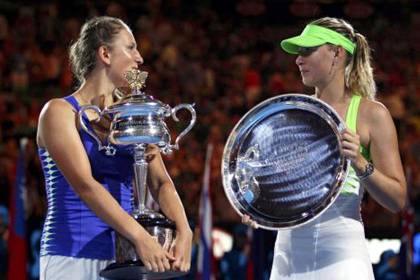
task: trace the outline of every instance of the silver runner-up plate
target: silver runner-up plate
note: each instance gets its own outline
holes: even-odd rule
[[[301,94],[284,94],[269,99],[259,104],[253,108],[239,121],[231,132],[224,149],[222,161],[222,173],[224,189],[230,202],[239,215],[248,215],[262,228],[273,230],[296,227],[304,224],[316,218],[332,204],[339,194],[348,172],[350,161],[343,156],[340,135],[345,128],[345,124],[332,107],[316,98]]]

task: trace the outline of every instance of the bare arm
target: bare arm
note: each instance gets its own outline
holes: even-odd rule
[[[158,202],[164,214],[169,218],[175,222],[177,231],[177,241],[182,248],[175,248],[175,257],[177,260],[174,265],[178,268],[184,271],[189,270],[190,264],[190,258],[192,238],[192,232],[188,223],[184,208],[173,183],[167,172],[160,154],[157,147],[149,147],[149,154],[152,153],[152,159],[149,163],[148,185],[150,186],[152,195]],[[154,150],[150,153],[150,149]]]
[[[368,138],[370,141],[370,151],[373,164],[375,168],[374,173],[362,181],[362,182],[369,193],[376,201],[389,210],[393,212],[397,212],[403,208],[406,202],[406,195],[407,195],[405,178],[399,152],[396,130],[392,119],[388,111],[381,103],[368,101],[363,104],[365,108],[361,108],[361,120],[367,128]],[[353,166],[357,174],[363,173],[367,162],[361,155],[357,148],[360,143],[360,136],[347,132],[343,134],[345,151],[346,155],[350,157]]]
[[[151,147],[153,155],[152,159],[149,163],[148,178],[148,184],[153,196],[158,202],[162,210],[167,217],[175,221],[177,227],[177,231],[184,231],[186,230],[191,232],[183,206],[172,181],[166,169],[157,147]]]
[[[90,163],[77,130],[75,119],[75,113],[67,102],[63,100],[57,99],[49,102],[41,112],[38,129],[38,145],[46,148],[57,165],[73,189],[86,204],[104,221],[134,244],[141,259],[152,268],[157,271],[169,266],[169,262],[165,265],[166,256],[166,253],[136,221],[120,207],[118,203],[106,189],[98,182],[92,176]]]

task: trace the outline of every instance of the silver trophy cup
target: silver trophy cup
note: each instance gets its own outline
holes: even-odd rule
[[[175,149],[179,149],[179,140],[191,130],[196,121],[196,112],[191,104],[180,104],[173,108],[146,94],[141,90],[149,73],[137,70],[132,70],[126,74],[126,78],[129,83],[132,92],[111,106],[102,110],[93,105],[83,106],[79,112],[79,122],[82,128],[97,141],[99,150],[103,150],[107,155],[112,156],[117,152],[113,145],[120,145],[132,147],[134,159],[133,165],[135,178],[133,189],[134,208],[131,214],[135,220],[143,226],[158,242],[165,250],[169,251],[175,237],[175,223],[161,214],[146,207],[147,188],[146,184],[148,163],[145,154],[147,145],[152,144],[157,146],[163,154],[169,154]],[[124,237],[116,232],[116,261],[101,272],[100,276],[112,279],[165,279],[180,276],[187,273],[178,271],[154,272],[147,270],[139,258],[134,246]],[[105,146],[97,136],[86,128],[82,120],[83,115],[86,110],[93,110],[99,115],[98,122],[103,116],[112,119],[108,139],[110,144]],[[190,123],[179,135],[172,145],[169,131],[164,118],[172,117],[175,121],[179,121],[176,115],[179,109],[187,109],[191,115]]]

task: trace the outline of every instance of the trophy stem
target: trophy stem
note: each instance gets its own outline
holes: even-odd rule
[[[116,104],[103,111],[93,108],[99,115],[110,114],[112,119],[109,140],[111,144],[128,146],[134,157],[133,167],[134,171],[134,178],[131,201],[133,208],[131,216],[155,240],[160,244],[165,251],[169,252],[176,237],[176,223],[157,211],[147,208],[146,204],[148,193],[147,179],[148,167],[146,152],[149,143],[158,146],[161,152],[168,153],[173,149],[178,149],[178,141],[188,132],[195,120],[195,112],[190,105],[182,104],[172,109],[167,105],[142,92],[148,73],[137,69],[132,69],[126,73],[126,79],[131,89],[131,93],[124,97]],[[100,272],[100,276],[109,279],[167,279],[186,275],[185,271],[169,270],[162,272],[155,272],[148,270],[137,253],[136,247],[125,237],[116,232],[115,237],[115,261]],[[174,146],[170,144],[170,133],[163,119],[171,115],[175,121],[179,121],[175,113],[182,108],[188,109],[191,113],[194,120],[177,138]],[[78,120],[82,120],[81,114]]]
[[[134,210],[133,212],[137,214],[144,213],[146,208],[147,188],[146,189],[147,172],[148,164],[146,158],[145,152],[146,150],[147,144],[141,144],[135,146],[134,153],[134,157],[135,161],[133,165],[135,178],[133,189],[134,203]]]

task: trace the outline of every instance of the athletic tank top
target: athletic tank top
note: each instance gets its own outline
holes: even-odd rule
[[[41,256],[48,255],[57,255],[73,257],[110,260],[114,258],[114,238],[113,230],[104,222],[82,201],[69,184],[45,148],[39,148],[38,151],[44,174],[48,207],[41,240]],[[128,147],[115,147],[117,151],[114,156],[107,156],[104,151],[98,151],[98,143],[87,133],[80,128],[79,134],[89,159],[93,176],[97,181],[103,185],[127,212],[131,212],[131,200],[132,194],[131,184],[133,176],[133,157]],[[79,113],[80,107],[76,99],[72,95],[63,98],[72,105],[75,111]],[[86,116],[83,116],[83,121],[90,131],[93,131]]]
[[[354,171],[351,167],[341,193],[330,207],[315,219],[299,227],[279,230],[277,235],[270,280],[302,280],[323,279],[327,280],[344,279],[373,280],[374,276],[367,248],[360,208],[361,203],[364,193],[364,189]],[[346,116],[346,123],[350,130],[356,132],[357,115],[361,97],[354,95],[351,100]],[[363,156],[369,158],[369,153],[365,147],[361,147]]]
[[[346,117],[345,121],[347,126],[352,132],[357,133],[357,119],[358,111],[361,100],[361,95],[353,95],[351,101],[347,110]],[[350,166],[349,172],[341,192],[343,194],[359,194],[360,185],[360,181],[356,174],[355,170]],[[370,154],[368,148],[361,145],[360,147],[360,151],[362,155],[366,160],[370,161]]]

